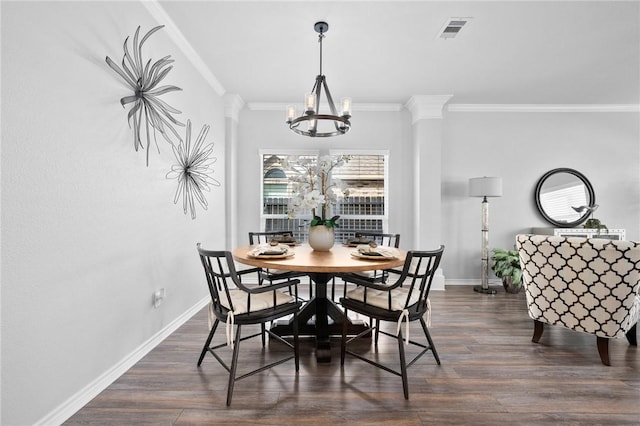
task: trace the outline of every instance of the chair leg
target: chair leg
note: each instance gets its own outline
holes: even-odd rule
[[[637,324],[634,324],[628,332],[627,330],[626,336],[628,341],[630,345],[635,346],[637,346]]]
[[[228,388],[226,405],[230,407],[234,387],[236,374],[238,356],[240,343],[241,329],[241,325],[237,325],[234,345],[229,376]]]
[[[608,346],[609,340],[610,339],[597,336],[597,346],[598,350],[601,360],[604,365],[610,366]]]
[[[265,323],[261,323],[261,331],[262,347],[264,348],[266,344],[266,328]]]
[[[430,347],[433,355],[438,365],[441,365],[440,359],[436,349],[425,322],[423,318],[420,318],[420,322]]]
[[[402,331],[400,330],[397,336],[399,351],[402,381],[404,394],[405,399],[409,400],[408,382],[406,361],[404,347],[404,340],[402,335]]]
[[[294,351],[295,367],[295,371],[298,372],[299,370],[299,326],[298,322],[297,313],[294,313],[293,317]]]
[[[379,337],[380,321],[381,320],[377,319],[375,321],[375,332],[374,343],[376,347],[378,345]],[[370,318],[370,322],[372,322],[372,318]]]
[[[532,342],[538,343],[543,332],[544,328],[544,323],[541,322],[537,320],[534,320],[534,333],[532,338]]]
[[[200,366],[208,349],[210,346],[211,341],[214,335],[219,323],[219,319],[216,319],[211,329],[207,339],[205,343],[196,366]]]
[[[342,323],[341,349],[341,366],[345,365],[344,364],[346,352],[347,327],[347,325],[348,321],[346,320],[347,316],[347,312],[346,308],[344,312],[345,316],[345,320]]]

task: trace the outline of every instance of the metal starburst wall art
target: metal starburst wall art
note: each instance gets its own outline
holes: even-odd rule
[[[172,145],[174,144],[167,134],[169,130],[180,142],[181,140],[173,125],[184,126],[184,124],[175,119],[172,114],[178,114],[182,111],[176,110],[158,97],[169,92],[183,90],[178,87],[170,85],[158,87],[159,83],[163,80],[173,67],[169,65],[175,61],[166,56],[152,64],[151,58],[144,65],[142,57],[142,46],[149,37],[165,26],[161,25],[152,29],[139,40],[140,27],[138,26],[133,39],[133,56],[130,52],[128,46],[129,36],[124,40],[124,55],[121,68],[107,56],[106,62],[133,90],[133,95],[122,97],[120,102],[124,108],[127,104],[134,103],[128,113],[128,122],[130,127],[133,120],[134,140],[134,147],[136,151],[143,146],[141,135],[145,132],[147,153],[146,158],[147,167],[149,163],[149,150],[151,139],[151,132],[153,132],[153,138],[159,151],[156,136],[156,130]]]
[[[173,165],[166,175],[167,179],[178,179],[178,186],[174,198],[175,205],[182,195],[184,215],[190,210],[192,219],[196,219],[195,200],[197,200],[204,210],[207,210],[208,204],[202,191],[209,191],[211,186],[220,186],[220,183],[211,176],[216,158],[210,156],[213,151],[213,143],[203,146],[206,137],[210,127],[209,125],[204,125],[194,144],[191,144],[191,121],[187,119],[185,140],[177,146],[173,145],[173,151],[178,163]]]

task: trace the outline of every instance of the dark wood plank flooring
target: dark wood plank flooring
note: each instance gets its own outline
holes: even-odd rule
[[[521,425],[552,424],[640,424],[640,353],[623,338],[610,342],[611,368],[601,364],[593,336],[547,326],[540,344],[531,343],[533,324],[527,314],[524,294],[480,295],[467,286],[449,286],[445,292],[431,292],[433,314],[431,332],[442,362],[440,367],[429,353],[409,369],[410,400],[404,401],[400,378],[352,358],[341,369],[339,359],[339,339],[334,339],[331,364],[316,364],[312,340],[303,340],[300,372],[296,376],[292,362],[237,382],[231,408],[225,406],[227,373],[209,354],[199,369],[196,362],[207,333],[207,310],[202,310],[109,387],[68,420],[67,425],[96,424],[267,424],[271,425],[356,424],[418,425],[437,424]],[[259,338],[243,343],[241,355],[242,363],[254,363],[279,354],[284,347],[274,340],[263,352]],[[396,360],[397,347],[394,341],[382,336],[377,352],[380,359]],[[421,329],[413,324],[410,333],[416,337]],[[365,340],[361,350],[375,351]],[[224,329],[216,336],[221,343],[224,338]]]

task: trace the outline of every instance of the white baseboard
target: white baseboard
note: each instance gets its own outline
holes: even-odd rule
[[[478,277],[478,279],[446,279],[446,286],[472,286],[481,285],[481,281]],[[488,283],[490,285],[498,285],[502,286],[502,283],[500,279],[490,279]]]
[[[171,334],[203,308],[210,301],[210,296],[206,296],[145,342],[118,363],[52,411],[34,424],[39,425],[60,425],[83,407],[139,361],[167,337]]]

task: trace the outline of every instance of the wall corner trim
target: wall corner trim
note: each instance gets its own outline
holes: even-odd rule
[[[224,95],[224,104],[225,116],[237,122],[239,118],[239,112],[241,111],[245,104],[242,98],[237,94],[232,94],[228,93]]]

